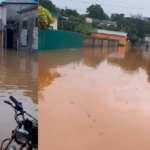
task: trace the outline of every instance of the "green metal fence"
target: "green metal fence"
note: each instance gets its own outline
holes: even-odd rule
[[[38,39],[38,49],[39,51],[46,50],[65,49],[74,48],[82,48],[83,46],[83,34],[76,33],[74,32],[63,31],[55,30],[48,30],[46,31],[40,32],[39,30]]]

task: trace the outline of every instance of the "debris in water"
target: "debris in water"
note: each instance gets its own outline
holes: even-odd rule
[[[90,117],[90,116],[87,112],[88,117]]]
[[[98,133],[101,134],[105,134],[103,133]]]

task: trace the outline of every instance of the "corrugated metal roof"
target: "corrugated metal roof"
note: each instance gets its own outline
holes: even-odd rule
[[[60,18],[65,18],[63,16],[50,12],[50,13],[53,17]]]
[[[33,2],[37,3],[33,0],[5,0],[4,3],[35,3]]]
[[[116,35],[123,36],[127,36],[127,33],[121,32],[112,31],[106,30],[98,30],[98,33],[105,34]]]
[[[38,5],[32,5],[34,6],[27,7],[17,12],[20,13],[21,13],[32,10],[33,9],[37,9],[38,11]]]

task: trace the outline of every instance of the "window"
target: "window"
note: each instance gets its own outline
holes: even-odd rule
[[[27,29],[27,21],[23,21],[23,26],[22,27],[23,29]]]
[[[36,18],[35,21],[35,27],[38,27],[38,18]]]

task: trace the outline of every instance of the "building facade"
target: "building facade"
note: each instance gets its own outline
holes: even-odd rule
[[[32,53],[37,53],[38,49],[38,5],[34,6],[32,6],[28,8],[24,9],[19,12],[20,13],[19,22],[19,49],[22,49],[28,51]]]
[[[18,11],[19,11],[26,8],[30,7],[34,5],[38,5],[36,4],[38,3],[31,0],[6,0],[0,4],[0,47],[2,47],[10,49],[17,49],[17,44],[18,34],[19,30],[18,32],[19,15]]]
[[[52,23],[50,29],[57,30],[58,30],[58,22],[60,18],[66,18],[62,16],[51,12],[49,13],[53,16],[54,20],[54,21],[53,25]]]
[[[93,36],[103,38],[108,38],[112,39],[119,40],[119,44],[121,44],[126,45],[127,41],[127,33],[121,32],[112,31],[104,30],[98,30],[98,32],[97,33],[92,35]]]
[[[86,22],[91,23],[93,22],[93,19],[88,17],[85,17],[86,21]]]

